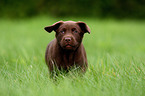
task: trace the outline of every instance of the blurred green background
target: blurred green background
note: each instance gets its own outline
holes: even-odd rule
[[[145,96],[145,0],[70,0],[72,1],[64,0],[0,0],[0,96]],[[91,30],[91,34],[85,34],[83,41],[87,54],[88,64],[88,69],[85,75],[81,77],[77,74],[73,74],[70,72],[69,74],[58,77],[58,84],[54,83],[52,79],[49,78],[48,68],[47,67],[44,60],[46,48],[49,42],[55,38],[55,32],[49,33],[44,30],[45,26],[51,25],[60,20],[64,20],[83,21],[89,26]]]
[[[1,0],[0,3],[0,17],[16,18],[29,17],[35,16],[38,15],[51,15],[56,17],[67,16],[77,16],[93,17],[106,18],[104,17],[119,18],[127,18],[144,19],[145,17],[145,0]]]

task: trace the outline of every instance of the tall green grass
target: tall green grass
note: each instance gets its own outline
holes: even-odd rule
[[[37,18],[21,20],[0,20],[0,96],[145,96],[145,21],[140,21],[126,20],[122,21],[116,20],[109,20],[87,19],[70,19],[77,21],[84,21],[89,25],[91,30],[91,34],[85,34],[83,41],[87,54],[89,66],[86,74],[82,77],[70,73],[68,76],[59,76],[57,84],[52,81],[49,77],[48,69],[46,65],[44,60],[45,50],[47,45],[54,37],[55,33],[48,34],[43,28],[48,25],[50,25],[59,20],[61,20],[57,18],[37,17]],[[62,20],[68,20],[71,18],[66,18]]]

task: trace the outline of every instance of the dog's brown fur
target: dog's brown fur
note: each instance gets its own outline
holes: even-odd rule
[[[89,28],[86,24],[86,23],[79,21],[80,22],[68,21],[60,21],[50,26],[45,27],[45,30],[50,33],[51,32],[54,30],[56,33],[56,38],[48,44],[46,51],[45,57],[46,63],[48,66],[50,73],[54,73],[52,72],[56,70],[54,69],[62,70],[60,69],[67,71],[71,69],[71,68],[75,66],[80,68],[82,72],[85,72],[88,66],[86,54],[84,47],[82,43],[83,36],[86,32],[90,33],[90,29]]]

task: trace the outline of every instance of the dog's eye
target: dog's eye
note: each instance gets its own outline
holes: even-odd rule
[[[77,33],[79,32],[75,30],[72,32]]]
[[[63,34],[66,32],[63,31],[59,31]]]

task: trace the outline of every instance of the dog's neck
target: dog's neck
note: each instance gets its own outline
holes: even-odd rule
[[[80,54],[78,50],[80,50],[80,46],[79,46],[74,50],[68,50],[64,49],[59,45],[57,44],[56,54],[59,54],[57,55],[61,54],[61,55],[57,57],[62,60],[66,66],[67,65],[70,66],[75,63],[75,58],[77,57],[74,57],[78,54]]]

